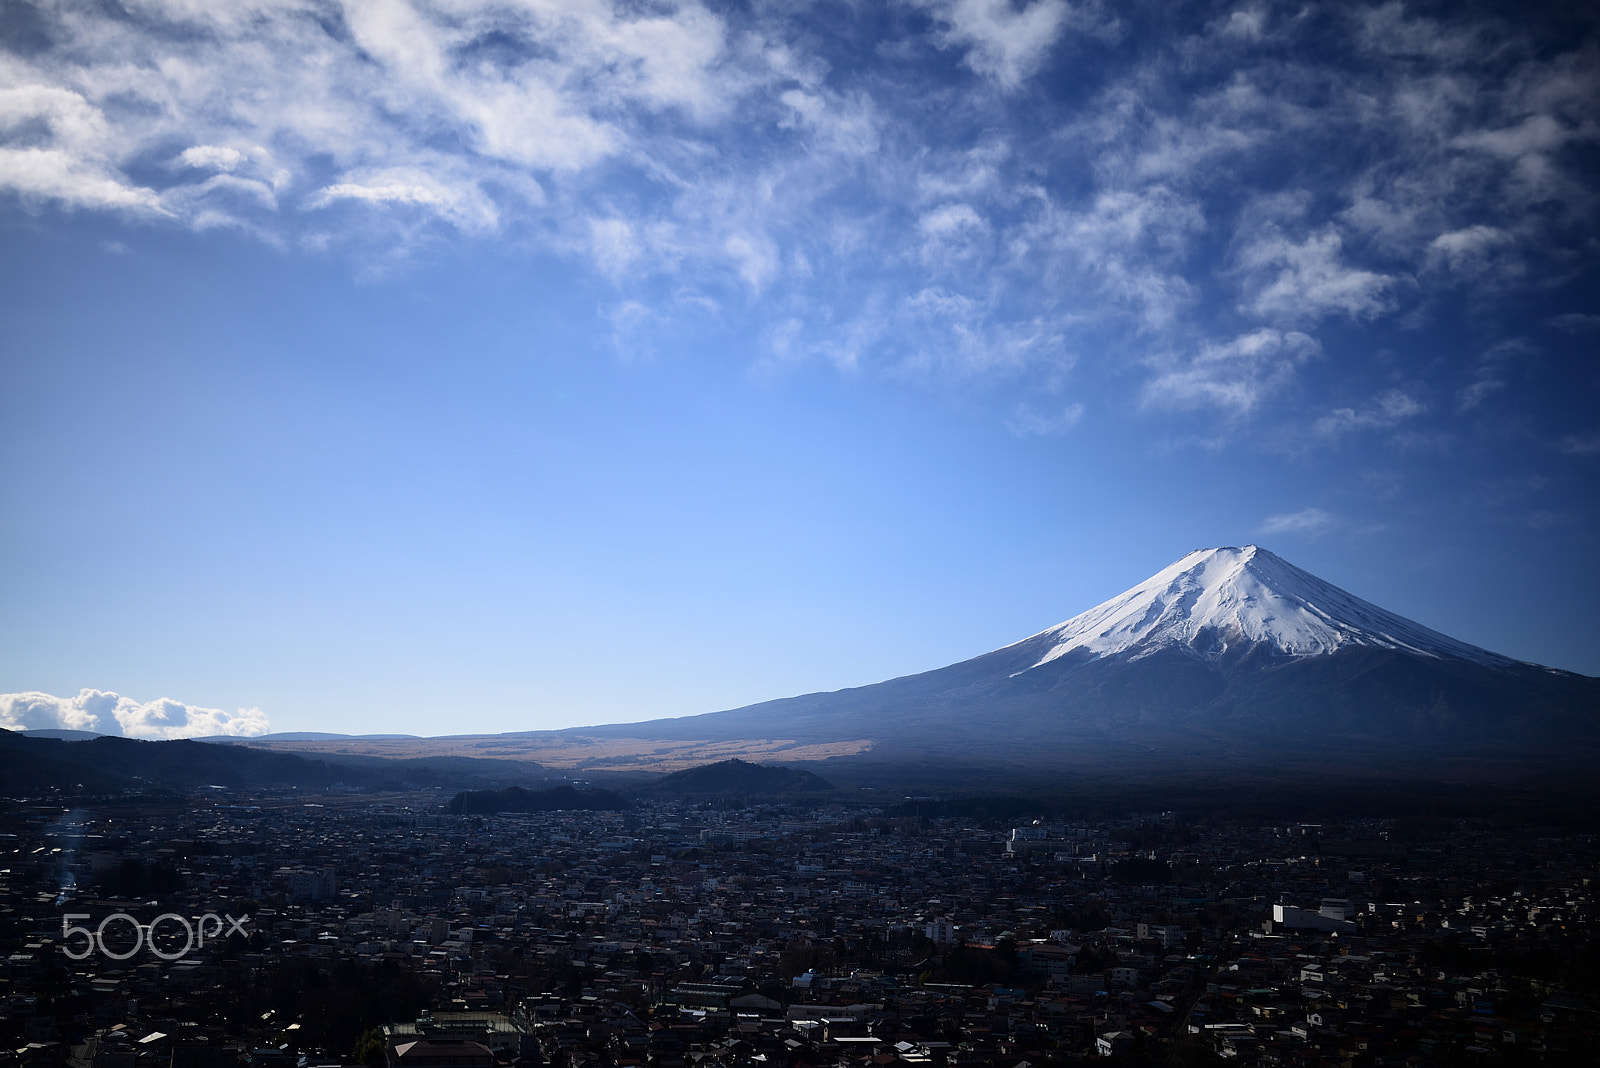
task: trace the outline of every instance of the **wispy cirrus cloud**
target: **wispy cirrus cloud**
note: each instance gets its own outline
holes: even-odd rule
[[[1314,535],[1325,531],[1335,524],[1337,518],[1333,514],[1316,507],[1310,507],[1296,512],[1275,514],[1266,518],[1259,529],[1262,534],[1269,535],[1289,533],[1310,534]]]
[[[1576,334],[1600,330],[1600,315],[1584,313],[1565,313],[1552,317],[1550,325],[1563,332]]]
[[[1049,436],[1063,434],[1075,427],[1081,420],[1085,410],[1082,403],[1071,403],[1051,414],[1041,413],[1026,404],[1019,404],[1006,421],[1007,428],[1020,437],[1034,436]]]
[[[515,241],[564,255],[613,289],[618,316],[670,326],[693,307],[752,307],[771,367],[808,359],[893,375],[992,381],[1038,405],[1061,381],[1065,351],[1101,353],[1078,368],[1130,386],[1145,407],[1207,413],[1234,422],[1277,415],[1324,333],[1424,309],[1437,294],[1502,290],[1559,277],[1594,239],[1597,196],[1587,155],[1600,137],[1600,63],[1593,40],[1476,10],[1425,15],[1396,2],[1324,10],[1262,2],[1224,14],[1178,3],[1147,27],[1068,0],[916,0],[868,14],[830,10],[831,35],[812,32],[819,12],[804,5],[737,10],[678,0],[642,7],[599,0],[561,2],[249,0],[223,6],[140,0],[117,7],[66,0],[24,7],[35,31],[0,43],[0,200],[23,212],[82,211],[204,230],[227,225],[285,246],[402,258],[434,241]],[[1457,411],[1471,411],[1503,381],[1486,372],[1463,389]],[[1381,407],[1299,416],[1357,423],[1383,417]],[[1093,64],[1077,62],[1083,40],[1118,43]]]
[[[1165,366],[1146,383],[1144,397],[1146,405],[1182,409],[1211,408],[1236,417],[1249,414],[1293,380],[1298,368],[1321,352],[1317,341],[1302,332],[1263,328],[1221,343],[1207,343],[1191,355],[1165,362]]]
[[[1570,434],[1563,436],[1560,443],[1561,451],[1569,455],[1582,456],[1593,456],[1600,455],[1600,430],[1586,433]]]
[[[1506,389],[1511,375],[1519,363],[1524,362],[1537,353],[1537,347],[1525,338],[1510,338],[1489,347],[1480,354],[1472,368],[1471,381],[1459,390],[1457,396],[1457,409],[1464,413],[1480,408],[1490,397]]]
[[[1319,418],[1313,425],[1313,430],[1319,435],[1332,438],[1354,431],[1391,429],[1427,410],[1426,406],[1406,392],[1397,388],[1384,391],[1363,406],[1338,408]]]

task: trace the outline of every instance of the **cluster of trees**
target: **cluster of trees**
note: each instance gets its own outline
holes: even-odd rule
[[[528,790],[514,785],[503,790],[461,791],[449,801],[448,810],[455,814],[492,814],[502,812],[542,812],[566,810],[591,811],[623,811],[632,807],[631,803],[618,795],[603,789],[578,790],[568,783],[546,790]]]
[[[100,895],[115,899],[159,899],[182,888],[183,877],[172,863],[164,861],[146,862],[136,858],[128,858],[102,872],[96,877],[95,884]]]
[[[373,1065],[369,1035],[391,1020],[414,1019],[433,1002],[433,987],[394,961],[379,961],[370,965],[344,960],[328,968],[304,959],[286,960],[267,980],[264,988],[251,992],[258,1006],[263,1001],[279,1019],[298,1021],[301,1025],[298,1042],[307,1048],[356,1051],[359,1063]],[[380,1037],[376,1063],[382,1064],[383,1054]]]

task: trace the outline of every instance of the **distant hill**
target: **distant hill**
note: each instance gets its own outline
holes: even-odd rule
[[[461,814],[491,814],[505,812],[541,812],[567,810],[594,811],[621,811],[631,807],[631,803],[609,791],[601,789],[580,790],[566,784],[547,790],[528,790],[513,786],[503,790],[483,791],[462,791],[449,802],[449,812]]]
[[[211,785],[230,787],[259,786],[328,786],[336,782],[357,783],[366,777],[354,769],[279,753],[183,740],[145,741],[102,735],[80,740],[41,737],[0,730],[0,762],[6,765],[7,792],[28,793],[51,789],[114,792],[141,785],[180,789]]]
[[[833,784],[811,772],[776,766],[761,765],[737,759],[723,761],[688,769],[668,775],[647,789],[652,795],[733,795],[740,796],[809,793],[836,789]]]
[[[242,789],[269,787],[323,788],[339,784],[360,788],[396,790],[439,785],[490,786],[527,777],[542,770],[526,762],[456,759],[387,761],[353,756],[349,762],[315,759],[242,745],[209,743],[190,740],[145,741],[105,735],[63,738],[0,729],[0,766],[6,769],[0,791],[13,796],[28,796],[57,791],[69,793],[119,793],[130,788],[149,787],[182,790],[211,785]]]

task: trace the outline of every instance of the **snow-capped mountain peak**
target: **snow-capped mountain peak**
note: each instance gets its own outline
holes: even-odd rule
[[[1209,661],[1246,646],[1267,645],[1290,657],[1321,656],[1352,645],[1391,649],[1432,657],[1456,658],[1496,667],[1512,666],[1518,662],[1449,637],[1365,601],[1290,564],[1265,549],[1248,545],[1196,550],[1130,590],[1025,641],[1047,645],[1047,651],[1027,671],[1079,649],[1098,657],[1138,658],[1162,649],[1178,647]]]

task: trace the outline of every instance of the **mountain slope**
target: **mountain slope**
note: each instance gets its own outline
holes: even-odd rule
[[[800,743],[870,740],[867,759],[1022,763],[1138,757],[1154,753],[1179,758],[1267,758],[1329,754],[1412,759],[1570,755],[1600,749],[1600,680],[1523,663],[1450,638],[1339,589],[1254,546],[1194,551],[1123,595],[1017,643],[948,667],[858,688],[784,699],[708,715],[563,732],[575,736],[645,739],[792,739]]]

